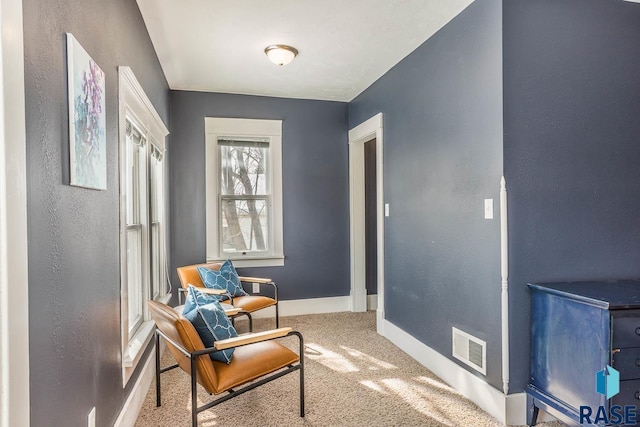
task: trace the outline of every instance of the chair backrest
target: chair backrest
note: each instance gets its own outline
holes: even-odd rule
[[[162,303],[154,301],[147,302],[152,317],[155,322],[158,329],[177,344],[181,346],[189,352],[206,349],[193,325],[187,319],[172,308]],[[197,358],[196,368],[197,372],[197,381],[209,392],[217,393],[217,378],[212,361],[208,355],[204,355]],[[182,369],[191,375],[191,370],[190,359],[186,356],[170,343],[165,341],[167,346]]]
[[[189,265],[177,268],[178,277],[179,277],[182,287],[186,289],[188,286],[190,284],[196,287],[200,287],[204,288],[205,286],[197,269],[197,267],[202,266],[214,270],[218,270],[222,267],[222,263],[204,263],[200,264]]]

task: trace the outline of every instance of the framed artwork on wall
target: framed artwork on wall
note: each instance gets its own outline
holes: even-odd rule
[[[71,185],[100,190],[106,190],[106,122],[105,99],[105,74],[79,43],[71,33],[66,33],[67,49],[69,125],[70,181]]]

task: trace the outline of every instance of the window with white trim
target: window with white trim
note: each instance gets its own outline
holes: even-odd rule
[[[166,278],[165,169],[165,139],[168,131],[139,84],[129,67],[119,67],[120,172],[121,260],[121,318],[123,386],[128,381],[153,335],[153,323],[147,308],[147,301],[151,299],[167,302],[171,296]]]
[[[271,266],[284,265],[282,226],[282,120],[272,120],[214,118],[205,118],[206,142],[206,215],[207,237],[207,262],[232,259],[235,266]]]

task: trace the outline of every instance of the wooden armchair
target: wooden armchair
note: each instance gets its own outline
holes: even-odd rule
[[[250,295],[231,298],[229,302],[235,307],[240,309],[243,313],[248,313],[251,320],[250,313],[273,306],[275,307],[275,314],[276,328],[279,327],[278,298],[277,287],[273,281],[268,278],[246,277],[240,276],[241,283],[256,283],[273,287],[273,298],[261,295]],[[182,287],[179,291],[186,292],[189,284],[199,288],[206,288],[197,269],[200,266],[215,270],[219,270],[222,265],[221,263],[204,263],[200,264],[189,265],[176,268]]]
[[[232,338],[215,342],[213,348],[205,348],[194,326],[183,316],[167,305],[153,301],[148,301],[149,308],[156,325],[156,406],[161,406],[161,389],[160,374],[174,368],[179,367],[190,375],[191,383],[192,413],[192,427],[197,426],[197,415],[201,412],[289,373],[300,370],[300,416],[304,418],[304,363],[303,350],[304,344],[302,335],[289,327],[242,335]],[[162,368],[160,364],[160,337],[165,340],[168,348],[176,360],[176,364]],[[216,395],[223,393],[227,394],[201,406],[197,407],[197,382],[209,393]],[[232,360],[229,364],[212,360],[209,355],[216,351],[235,347]],[[296,335],[299,340],[299,350],[298,354],[274,341],[278,338],[286,337]]]

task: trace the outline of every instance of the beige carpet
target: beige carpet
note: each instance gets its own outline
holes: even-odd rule
[[[299,418],[298,373],[292,373],[199,414],[199,426],[390,426],[447,426],[500,427],[499,423],[384,338],[375,333],[375,312],[362,313],[342,313],[285,317],[281,318],[281,325],[293,327],[304,335],[306,347],[305,357],[306,417]],[[163,402],[160,408],[155,408],[155,382],[151,387],[137,422],[136,427],[190,426],[190,388],[188,376],[177,368],[162,375]],[[256,320],[254,330],[265,330],[272,326],[273,320]],[[199,388],[199,404],[209,401],[209,395]],[[238,333],[246,331],[246,323],[237,322]],[[174,363],[167,351],[163,358],[164,364]],[[296,340],[288,337],[288,346],[295,348]],[[550,423],[544,427],[558,426],[562,424]]]

